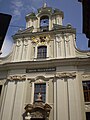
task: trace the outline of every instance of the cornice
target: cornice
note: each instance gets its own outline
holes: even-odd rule
[[[19,69],[29,69],[27,68],[31,69],[34,68],[32,69],[37,68],[43,68],[47,66],[49,67],[47,68],[52,67],[67,66],[90,66],[90,57],[86,58],[70,58],[56,59],[47,60],[39,61],[24,61],[16,62],[12,62],[1,64],[0,65],[0,70],[4,70]]]
[[[13,39],[21,38],[25,37],[29,37],[38,35],[47,34],[45,35],[50,34],[55,34],[53,35],[57,34],[61,34],[70,33],[76,34],[76,29],[74,28],[68,28],[67,26],[65,27],[60,28],[53,30],[55,29],[44,32],[40,31],[41,32],[32,32],[28,31],[20,33],[18,33],[14,35],[13,34]]]

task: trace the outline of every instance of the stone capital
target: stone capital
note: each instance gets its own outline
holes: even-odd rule
[[[13,81],[14,79],[14,81],[19,80],[19,81],[26,80],[26,75],[11,75],[7,77],[7,80]]]
[[[58,73],[57,72],[56,77],[61,78],[69,78],[76,77],[76,72],[70,72],[72,73],[68,72],[60,72],[62,73]]]

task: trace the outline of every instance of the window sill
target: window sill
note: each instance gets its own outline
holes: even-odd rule
[[[35,61],[41,61],[46,60],[50,57],[45,57],[47,58],[34,58]]]

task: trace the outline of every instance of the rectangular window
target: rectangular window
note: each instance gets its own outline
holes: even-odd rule
[[[90,81],[84,81],[82,82],[83,86],[83,89],[85,102],[90,102]]]
[[[90,120],[90,112],[86,112],[86,120]]]
[[[36,83],[34,87],[34,101],[37,101],[39,93],[41,94],[42,101],[45,102],[46,98],[46,83],[39,83],[41,84]]]
[[[40,46],[39,48],[38,46],[37,58],[40,59],[48,57],[47,56],[47,47],[45,46]]]

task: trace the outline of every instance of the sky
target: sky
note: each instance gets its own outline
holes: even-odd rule
[[[13,42],[12,35],[14,35],[20,28],[25,29],[26,25],[25,17],[28,13],[33,12],[37,12],[37,9],[43,6],[43,3],[46,2],[48,7],[57,8],[64,12],[64,14],[63,25],[66,26],[67,24],[71,24],[72,26],[72,27],[76,28],[76,45],[78,49],[83,50],[90,50],[90,48],[88,48],[88,40],[85,35],[85,34],[82,33],[82,4],[77,1],[79,0],[0,0],[0,13],[4,13],[12,15],[12,18],[6,35],[2,49],[2,53],[1,57],[8,55],[12,50]]]

